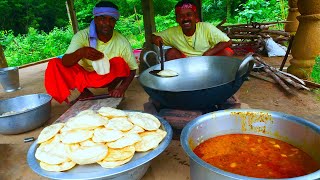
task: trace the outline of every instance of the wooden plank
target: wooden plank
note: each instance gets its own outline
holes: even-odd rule
[[[80,112],[84,110],[91,109],[96,111],[102,107],[111,107],[116,108],[120,103],[123,99],[124,98],[108,98],[104,99],[91,100],[83,101],[78,101],[73,105],[63,114],[54,122],[57,123],[65,122],[70,118],[75,116]]]

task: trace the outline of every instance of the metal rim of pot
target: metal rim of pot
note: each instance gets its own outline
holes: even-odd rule
[[[202,123],[206,119],[202,119],[203,115],[202,115],[191,121],[184,127],[181,133],[180,140],[182,147],[189,158],[199,165],[209,170],[209,171],[217,173],[223,176],[235,179],[237,179],[241,180],[242,179],[255,180],[266,179],[264,178],[257,178],[245,176],[240,175],[225,171],[215,167],[207,163],[197,156],[192,150],[189,145],[189,139],[190,133],[193,129],[193,128]],[[302,118],[295,116],[279,112],[263,110],[255,109],[231,109],[229,110],[224,110],[220,111],[212,112],[212,116],[224,113],[239,112],[261,112],[261,111],[269,113],[275,115],[273,116],[285,117],[298,124],[303,125],[310,128],[316,132],[320,134],[320,126],[317,125],[311,122],[307,121]],[[320,177],[320,170],[315,171],[315,172],[302,176],[290,178],[283,178],[283,180],[299,180],[312,179],[316,179]]]

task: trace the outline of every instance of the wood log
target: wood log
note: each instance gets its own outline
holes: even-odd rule
[[[296,80],[301,83],[300,81],[302,81],[303,83],[303,81],[296,77],[290,74],[289,76],[288,73],[286,73],[282,72],[266,63],[259,57],[255,57],[255,58],[258,62],[262,64],[269,69],[276,75],[280,78],[282,79],[289,84],[293,85],[295,88],[300,89],[305,89],[309,91],[310,91],[310,89],[302,84],[297,83],[291,79],[292,77],[295,81]]]
[[[231,39],[257,39],[262,37],[259,35],[247,35],[249,34],[244,35],[240,35],[236,34],[238,35],[229,35],[227,36]]]
[[[253,28],[247,27],[249,28],[243,27],[238,27],[240,28],[236,27],[235,28],[231,28],[230,30],[232,33],[245,32],[260,32],[263,30],[258,28]]]
[[[284,80],[288,83],[294,86],[295,88],[300,89],[304,89],[310,91],[310,89],[300,84],[295,82],[290,78],[279,72],[275,71],[274,73],[279,77]]]
[[[265,33],[272,34],[281,35],[286,37],[290,37],[290,33],[278,30],[263,30],[260,32]]]
[[[258,25],[275,25],[281,23],[291,23],[294,21],[277,21],[275,22],[268,22],[262,23],[254,22],[246,24],[238,24],[234,25],[222,26],[225,27],[238,27],[245,26],[243,27],[247,26],[256,27]]]
[[[274,73],[266,66],[265,67],[264,65],[263,70],[269,74],[275,81],[289,93],[291,94],[295,94],[294,93],[289,87],[290,86],[288,86]]]

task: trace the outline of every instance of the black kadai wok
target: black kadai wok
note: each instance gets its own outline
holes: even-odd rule
[[[138,80],[146,92],[152,99],[159,102],[163,106],[168,108],[183,109],[207,109],[212,108],[216,105],[224,103],[230,97],[237,92],[252,69],[253,63],[248,63],[255,59],[250,53],[243,60],[231,57],[217,56],[203,56],[183,58],[165,62],[164,65],[164,69],[172,70],[178,73],[180,75],[173,77],[161,77],[150,74],[151,70],[160,69],[160,64],[152,66],[141,73]]]

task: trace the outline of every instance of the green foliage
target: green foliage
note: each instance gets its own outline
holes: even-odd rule
[[[313,68],[313,70],[311,74],[311,78],[312,78],[314,82],[320,83],[320,56],[318,56],[315,61],[316,61],[316,63]]]
[[[173,9],[168,15],[164,16],[159,15],[155,16],[156,31],[161,31],[166,29],[170,27],[178,25],[175,20],[175,14]]]
[[[40,32],[33,28],[29,28],[28,34],[24,35],[20,35],[14,36],[13,31],[2,31],[0,35],[1,43],[4,47],[5,53],[6,58],[9,66],[18,66],[29,63],[34,62],[56,56],[64,53],[66,50],[73,35],[71,29],[65,29],[67,30],[55,28],[48,34],[42,31]]]
[[[268,0],[270,1],[262,0],[249,0],[244,4],[240,4],[240,9],[238,9],[234,10],[238,12],[238,16],[235,16],[235,21],[236,19],[238,23],[243,22],[257,22],[266,21],[264,22],[273,21],[284,20],[287,16],[287,1],[281,0]]]
[[[49,32],[55,27],[62,27],[66,26],[68,22],[67,18],[68,18],[65,6],[65,1],[59,0],[52,1],[32,0],[0,0],[0,30],[12,30],[15,35],[21,34],[25,34],[28,32],[28,28],[31,27],[43,30],[41,31]]]

